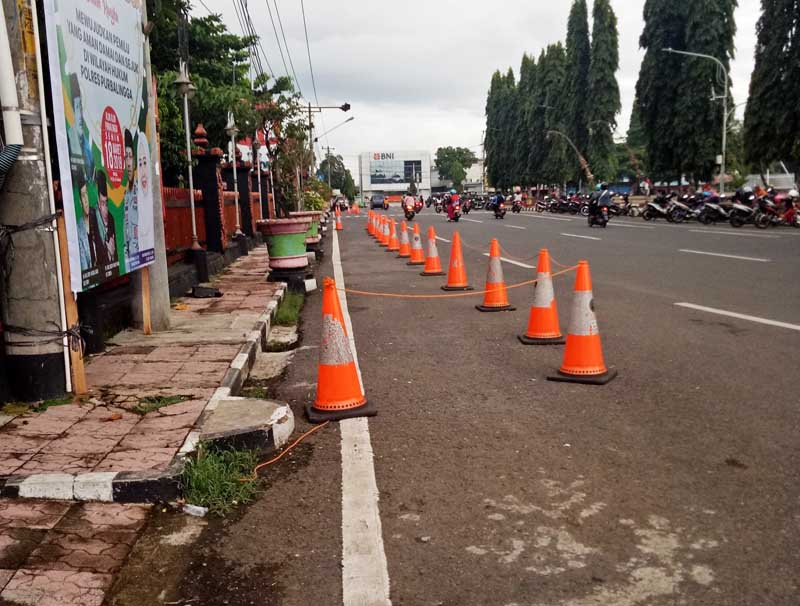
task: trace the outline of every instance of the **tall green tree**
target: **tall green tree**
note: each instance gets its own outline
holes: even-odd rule
[[[656,178],[674,179],[680,176],[680,154],[678,133],[673,129],[676,121],[678,94],[674,87],[682,80],[682,71],[685,66],[683,58],[676,55],[664,53],[663,48],[686,49],[685,39],[688,4],[694,0],[646,0],[644,7],[644,29],[640,39],[640,47],[645,50],[636,87],[636,104],[635,113],[639,119],[652,173]],[[693,94],[709,94],[696,90]]]
[[[546,184],[560,184],[572,177],[575,173],[576,161],[574,153],[560,137],[547,137],[548,129],[561,127],[561,119],[565,114],[567,101],[563,93],[566,74],[566,53],[563,45],[559,42],[548,46],[540,63],[540,80],[539,101],[536,106],[541,110],[542,119],[540,135],[543,152],[538,170],[539,181]]]
[[[466,171],[474,165],[478,160],[474,153],[469,148],[455,147],[444,147],[437,150],[435,160],[435,166],[441,178],[452,181],[455,189],[460,190],[463,183],[466,177]]]
[[[677,144],[680,151],[680,167],[683,173],[695,181],[707,181],[714,175],[716,164],[716,156],[720,153],[721,147],[724,106],[720,99],[711,99],[711,91],[716,97],[727,96],[730,101],[730,80],[726,91],[724,72],[713,62],[704,58],[683,57],[683,67],[678,89],[675,118],[672,127],[678,138]],[[736,29],[734,14],[738,0],[691,0],[686,15],[685,50],[711,56],[720,60],[728,73],[735,53],[734,40]],[[729,101],[728,107],[733,107],[733,103]]]
[[[763,170],[771,161],[782,160],[797,163],[800,159],[800,105],[794,101],[800,92],[800,8],[795,0],[762,0],[762,13],[757,25],[757,43],[755,55],[755,65],[750,84],[749,98],[745,114],[744,131],[746,161]]]
[[[602,181],[615,179],[618,166],[616,158],[613,136],[616,129],[616,117],[621,108],[620,95],[616,73],[619,67],[619,59],[617,18],[608,0],[595,0],[593,7],[593,20],[591,58],[591,67],[589,75],[589,105],[588,109],[589,141],[589,162],[595,177]]]
[[[520,69],[520,78],[518,86],[518,134],[513,140],[516,147],[515,154],[517,183],[523,186],[528,186],[533,183],[534,167],[531,162],[531,151],[536,142],[534,138],[535,134],[537,74],[537,66],[535,58],[525,53],[523,57]]]
[[[588,18],[587,0],[575,0],[571,9],[568,22],[566,44],[566,58],[564,88],[564,98],[566,102],[566,112],[562,129],[572,140],[580,151],[585,154],[588,146],[588,113],[590,82],[589,76],[591,64],[591,49]],[[576,177],[579,165],[577,158],[573,158]]]
[[[502,143],[501,105],[502,90],[504,86],[504,78],[498,69],[492,77],[486,105],[486,130],[484,134],[484,151],[487,177],[490,184],[494,186],[498,183],[502,170],[502,153],[501,149]]]

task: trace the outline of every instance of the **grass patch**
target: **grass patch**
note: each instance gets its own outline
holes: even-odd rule
[[[193,395],[176,395],[174,396],[151,396],[142,398],[137,406],[132,409],[132,412],[143,416],[147,414],[158,410],[163,407],[180,403],[192,399]]]
[[[267,388],[262,386],[252,385],[254,386],[246,386],[241,390],[239,395],[242,397],[256,399],[269,399],[268,392]]]
[[[182,477],[185,498],[188,503],[209,508],[209,512],[222,517],[234,509],[237,505],[249,503],[255,498],[258,490],[258,480],[251,479],[252,470],[258,463],[257,451],[223,451],[209,450],[206,445],[201,444],[194,459],[188,461]]]
[[[59,398],[44,400],[36,407],[39,412],[44,411],[51,407],[60,406],[70,404],[74,402],[75,398],[70,395]]]
[[[279,305],[276,313],[275,324],[279,326],[294,326],[298,324],[299,315],[304,302],[304,294],[290,291],[288,291]]]
[[[12,402],[4,405],[0,410],[4,415],[13,416],[17,416],[25,414],[32,411],[32,406],[29,404],[18,402]]]

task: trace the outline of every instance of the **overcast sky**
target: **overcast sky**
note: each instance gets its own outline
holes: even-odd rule
[[[349,116],[339,111],[326,111],[323,122],[329,130],[351,115],[356,119],[319,141],[336,149],[355,173],[358,153],[366,151],[429,150],[448,145],[470,147],[480,156],[486,96],[493,70],[513,67],[516,76],[524,51],[537,56],[546,45],[565,39],[570,0],[535,2],[528,0],[409,0],[388,3],[371,0],[304,0],[319,104],[340,106],[345,101],[353,105]],[[620,134],[626,133],[642,54],[638,47],[644,0],[611,0],[619,21],[621,67],[618,75],[623,108],[618,120]],[[736,103],[745,103],[753,64],[755,25],[760,13],[760,0],[740,0],[737,12],[737,56],[732,68],[733,94]],[[299,0],[276,0],[294,69],[305,99],[314,100]],[[267,0],[248,0],[250,13],[274,73],[286,74],[267,9]],[[230,0],[203,0],[208,9],[222,13],[227,26],[235,33],[242,33]],[[208,14],[199,0],[193,0],[196,15]],[[280,37],[275,6],[271,5]],[[283,57],[291,73],[289,56]],[[323,125],[316,121],[318,135]]]

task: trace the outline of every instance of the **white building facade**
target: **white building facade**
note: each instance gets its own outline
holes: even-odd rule
[[[359,159],[360,184],[363,188],[364,195],[369,196],[378,193],[388,196],[400,195],[408,190],[412,181],[415,183],[418,195],[429,196],[431,192],[431,153],[424,151],[374,151],[360,154]]]

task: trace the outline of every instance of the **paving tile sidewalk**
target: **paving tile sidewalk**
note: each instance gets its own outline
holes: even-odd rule
[[[213,284],[225,296],[207,299],[182,298],[172,309],[172,330],[146,337],[139,331],[129,330],[115,336],[108,351],[88,361],[87,378],[92,394],[84,402],[50,407],[44,412],[14,417],[0,417],[0,496],[92,500],[140,501],[135,494],[126,493],[126,482],[156,485],[164,474],[175,471],[179,452],[192,446],[191,432],[218,387],[233,384],[257,346],[265,347],[270,315],[282,295],[283,285],[266,283],[267,255],[265,246],[236,261]]]
[[[61,606],[100,606],[115,574],[125,561],[145,522],[148,506],[135,505],[16,500],[0,499],[0,605]]]

